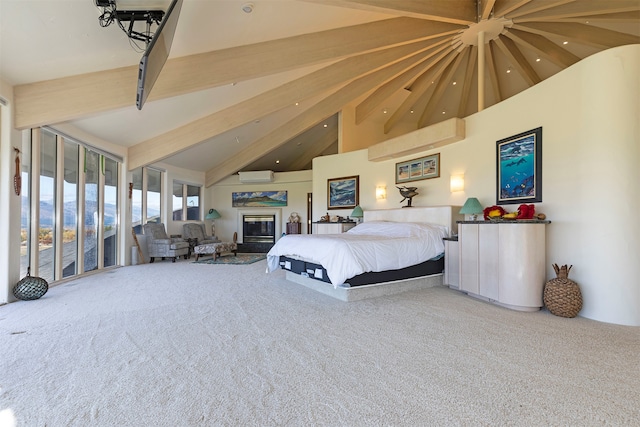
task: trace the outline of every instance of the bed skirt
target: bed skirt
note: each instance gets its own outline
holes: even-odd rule
[[[347,280],[341,287],[353,287],[390,282],[433,275],[442,273],[444,269],[444,256],[440,256],[428,261],[401,269],[378,272],[368,272],[353,277]],[[313,279],[319,280],[327,283],[331,283],[330,279],[325,268],[321,265],[280,255],[279,262],[281,268],[296,274]]]

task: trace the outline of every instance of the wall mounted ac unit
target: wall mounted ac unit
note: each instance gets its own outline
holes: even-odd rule
[[[266,170],[264,171],[256,171],[238,172],[239,178],[240,183],[255,183],[274,182],[274,172],[270,170]]]

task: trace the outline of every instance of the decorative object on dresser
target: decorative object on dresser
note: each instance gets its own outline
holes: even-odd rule
[[[407,205],[403,206],[404,207],[412,207],[412,199],[419,194],[417,191],[417,187],[408,187],[405,186],[401,187],[396,187],[400,190],[400,195],[404,198],[399,202],[401,203],[407,200]]]
[[[340,209],[355,208],[359,203],[359,176],[352,176],[350,177],[336,178],[327,180],[327,209]]]
[[[38,277],[30,276],[30,267],[28,267],[26,276],[15,285],[13,289],[13,293],[16,298],[22,300],[34,300],[43,296],[48,290],[48,283],[45,279]]]
[[[543,298],[544,304],[551,313],[557,316],[571,318],[576,317],[582,307],[583,302],[580,289],[577,283],[567,277],[572,266],[563,265],[561,268],[556,264],[552,264],[557,277],[548,281],[545,285]]]
[[[468,198],[465,202],[459,213],[461,214],[470,215],[470,220],[474,221],[477,220],[477,215],[483,212],[482,206],[477,198],[473,197],[474,198]]]
[[[534,129],[497,141],[497,180],[496,187],[497,191],[496,204],[501,205],[519,203],[529,203],[542,202],[542,127]]]
[[[401,184],[407,182],[426,179],[436,178],[440,176],[440,153],[435,154],[403,162],[396,163],[396,184]]]

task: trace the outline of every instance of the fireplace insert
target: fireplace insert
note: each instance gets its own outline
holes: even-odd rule
[[[275,243],[275,215],[257,215],[243,215],[243,243]]]

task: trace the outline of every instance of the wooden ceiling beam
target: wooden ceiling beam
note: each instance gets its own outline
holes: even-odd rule
[[[418,128],[422,128],[426,126],[429,119],[435,110],[439,102],[446,90],[451,86],[451,82],[462,60],[466,57],[469,50],[468,46],[461,52],[459,52],[454,61],[451,62],[443,72],[438,80],[435,88],[428,100],[427,104],[418,120]]]
[[[413,83],[409,89],[411,93],[386,122],[384,126],[384,133],[388,134],[393,128],[404,116],[423,96],[431,88],[433,83],[444,71],[447,67],[459,54],[457,51],[447,52],[445,51],[434,60],[431,67],[425,72]]]
[[[406,67],[404,63],[400,62],[359,78],[344,86],[340,87],[334,92],[293,118],[289,121],[253,143],[239,153],[207,171],[205,175],[205,186],[210,186],[230,175],[234,174],[243,167],[284,144],[291,139],[316,125],[319,121],[327,118],[341,110],[344,106],[352,102],[370,91],[371,87],[379,86],[402,72]]]
[[[505,15],[506,18],[511,19],[515,19],[522,16],[527,16],[534,13],[544,10],[557,7],[562,5],[576,1],[577,0],[545,0],[541,1],[532,1],[520,7],[516,10]]]
[[[575,23],[564,23],[530,22],[523,24],[514,24],[512,28],[548,37],[553,37],[594,47],[601,48],[609,48],[629,44],[635,44],[640,43],[640,37],[633,35],[614,31],[590,25]]]
[[[540,56],[548,60],[562,68],[566,68],[574,64],[580,60],[579,57],[564,49],[543,36],[536,34],[518,30],[513,28],[504,35],[522,46],[535,52]]]
[[[394,79],[379,87],[363,101],[356,106],[355,111],[355,123],[360,124],[369,116],[378,109],[380,104],[407,85],[419,75],[426,71],[431,65],[431,63],[424,64],[424,62],[441,52],[450,48],[449,43],[450,39],[446,39],[424,56],[420,62]]]
[[[478,0],[480,4],[480,20],[485,20],[489,18],[490,17],[494,7],[496,0]]]
[[[352,80],[398,61],[408,67],[421,52],[429,48],[432,42],[427,40],[419,42],[365,54],[345,59],[322,69],[304,76],[273,89],[155,137],[137,144],[128,149],[128,166],[129,170],[159,161],[201,143],[214,136],[251,122],[300,101],[320,95],[339,85],[347,83]]]
[[[497,71],[495,54],[496,44],[492,42],[488,45],[488,49],[485,49],[486,63],[489,70],[489,75],[493,90],[494,95],[495,103],[500,103],[503,99],[502,91],[500,85]],[[486,101],[484,105],[487,105]]]
[[[474,72],[477,62],[477,54],[478,48],[474,44],[469,51],[467,59],[465,75],[458,107],[457,117],[465,117],[470,96]]]
[[[599,0],[580,0],[549,9],[528,14],[520,17],[515,21],[519,23],[535,21],[554,20],[565,18],[571,18],[604,14],[631,12],[640,10],[640,3],[636,0],[609,0],[605,1]]]
[[[552,20],[550,19],[547,21],[561,22],[573,22],[584,23],[587,21],[592,23],[595,22],[608,22],[615,23],[630,22],[637,23],[640,19],[640,10],[634,11],[608,14],[592,15],[585,16],[562,18]],[[540,19],[541,22],[545,22],[548,19]]]
[[[435,22],[425,26],[424,20],[401,17],[324,31],[171,59],[167,61],[149,97],[149,101],[157,100],[269,75],[315,64],[336,60],[355,55],[421,40],[439,37],[446,34],[454,34],[462,27],[451,23]],[[21,129],[62,122],[116,109],[135,106],[138,69],[136,65],[121,68],[20,85],[14,87],[15,127]]]
[[[496,18],[503,17],[508,14],[532,1],[533,0],[496,0],[494,7],[494,17]]]
[[[540,82],[542,80],[527,61],[526,59],[515,43],[510,39],[502,35],[495,39],[494,41],[498,47],[529,85],[532,86]]]
[[[462,25],[468,25],[477,22],[476,13],[476,4],[475,0],[405,0],[401,1],[395,0],[304,0],[304,1],[367,11],[423,19],[433,21],[450,23]]]

